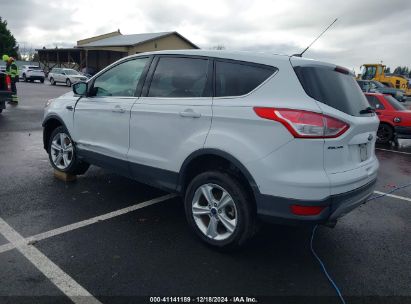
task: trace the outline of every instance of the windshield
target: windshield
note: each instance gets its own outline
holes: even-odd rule
[[[398,101],[393,97],[390,95],[386,95],[385,98],[396,110],[401,111],[406,111],[407,109]]]
[[[73,70],[63,70],[63,72],[67,75],[80,75],[77,71]]]
[[[366,80],[370,80],[374,78],[376,74],[376,67],[374,66],[363,66],[361,70],[361,74],[362,74],[361,78]]]

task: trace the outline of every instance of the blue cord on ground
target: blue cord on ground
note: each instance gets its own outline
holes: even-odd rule
[[[310,244],[310,248],[313,255],[319,263],[322,269],[328,280],[332,285],[336,292],[341,302],[341,303],[345,304],[346,303],[338,286],[329,274],[323,262],[315,251],[313,245],[313,243],[316,231],[317,231],[318,225],[315,225],[312,231],[311,239]],[[411,186],[411,182],[407,184],[403,185],[395,188],[386,193],[369,198],[369,199],[366,200],[369,201],[376,199],[381,198],[398,190]]]

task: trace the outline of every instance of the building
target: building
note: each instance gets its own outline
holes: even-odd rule
[[[45,70],[49,71],[54,67],[58,67],[73,68],[79,70],[87,67],[88,69],[96,72],[123,57],[144,52],[170,49],[198,49],[198,47],[180,34],[176,32],[145,33],[141,34],[123,35],[119,29],[118,31],[113,32],[77,41],[77,45],[72,48],[38,49],[39,64],[43,66]]]

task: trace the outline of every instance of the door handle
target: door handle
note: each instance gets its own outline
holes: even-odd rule
[[[194,112],[192,109],[187,109],[181,112],[179,112],[179,115],[182,117],[196,118],[200,118],[201,117],[201,113]]]
[[[115,106],[113,110],[112,111],[112,112],[117,113],[124,113],[126,112],[125,109],[124,109],[117,105],[118,106]]]
[[[73,106],[66,106],[66,109],[70,111],[72,111],[74,109]]]

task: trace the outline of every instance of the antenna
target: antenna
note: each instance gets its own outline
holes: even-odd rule
[[[339,19],[337,18],[322,32],[321,33],[321,34],[308,45],[300,54],[295,54],[291,56],[302,57],[302,55],[317,41],[328,29]]]

